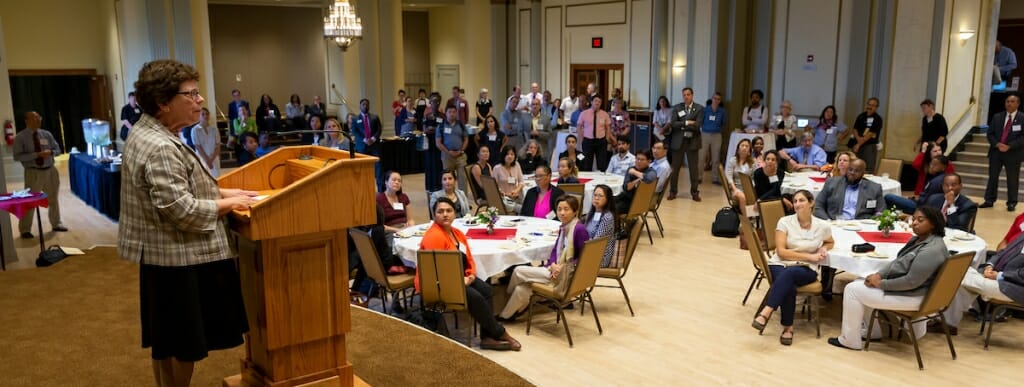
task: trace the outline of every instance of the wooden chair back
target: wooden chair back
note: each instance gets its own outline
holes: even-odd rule
[[[762,222],[764,230],[766,251],[770,253],[776,250],[775,237],[775,233],[778,222],[781,218],[785,216],[785,212],[783,203],[781,199],[762,201],[758,202],[759,212],[762,218]]]
[[[937,275],[919,307],[918,311],[908,314],[912,320],[940,312],[947,308],[960,288],[966,272],[972,262],[975,252],[971,251],[958,254],[948,258],[940,267]]]
[[[420,292],[422,305],[426,308],[444,306],[444,311],[459,311],[466,310],[467,304],[464,276],[464,266],[460,251],[444,250],[422,250],[417,253],[417,265],[420,278]]]
[[[756,269],[760,271],[770,286],[772,282],[772,278],[771,273],[768,267],[767,257],[762,249],[762,245],[760,240],[750,219],[744,216],[740,216],[741,229],[742,233],[741,237],[747,238],[748,252]]]
[[[633,198],[628,211],[623,218],[628,219],[634,219],[644,214],[648,209],[656,188],[657,182],[657,178],[655,180],[649,183],[640,183],[635,190]]]
[[[879,162],[878,169],[875,174],[880,176],[888,173],[889,178],[899,182],[900,180],[902,169],[902,161],[900,160],[882,158]]]
[[[474,202],[478,204],[478,205],[482,205],[481,201],[486,201],[482,193],[477,191],[477,189],[472,172],[472,169],[475,164],[471,164],[464,167],[466,179],[471,193],[473,197]]]
[[[382,262],[370,235],[365,231],[354,228],[350,228],[349,233],[354,243],[367,276],[381,286],[388,287],[387,274]]]
[[[741,184],[741,189],[744,194],[746,203],[743,203],[747,206],[751,206],[757,204],[757,196],[751,176],[747,174],[741,173],[738,174]],[[725,185],[724,181],[722,185]]]
[[[482,186],[487,203],[488,206],[496,208],[499,215],[510,215],[509,211],[506,208],[498,185],[496,179],[490,176],[481,176]]]
[[[640,237],[642,228],[643,228],[642,222],[634,222],[630,230],[625,251],[624,256],[621,262],[619,279],[620,278],[624,277],[629,267],[635,252],[638,245],[638,241]]]
[[[569,280],[570,282],[562,299],[564,301],[573,299],[593,288],[596,283],[597,276],[605,248],[607,245],[609,237],[588,240],[585,244],[579,258],[576,264],[576,268]]]
[[[728,182],[724,169],[723,165],[718,165],[717,170],[719,181],[723,183],[721,185],[727,201],[730,207],[739,208],[733,196],[733,193],[730,191],[729,186],[726,182]]]

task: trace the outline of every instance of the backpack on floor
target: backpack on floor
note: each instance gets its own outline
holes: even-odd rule
[[[713,236],[732,238],[739,235],[739,215],[737,211],[730,207],[724,207],[717,212],[711,228],[711,232]]]
[[[60,247],[61,246],[53,245],[48,248],[40,253],[35,263],[36,267],[47,267],[52,265],[62,260],[68,256]]]

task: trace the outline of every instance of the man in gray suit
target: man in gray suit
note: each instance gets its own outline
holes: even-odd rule
[[[666,134],[669,138],[670,146],[672,153],[670,183],[670,190],[667,200],[673,200],[677,197],[678,189],[678,176],[685,157],[688,168],[691,194],[694,201],[702,201],[699,192],[699,186],[701,175],[698,157],[701,146],[701,131],[703,112],[703,107],[699,104],[693,102],[693,89],[687,86],[682,91],[684,101],[672,108],[670,125]]]
[[[1011,301],[1024,304],[1024,249],[1024,235],[1021,235],[976,270],[968,270],[952,303],[944,313],[945,320],[950,327],[951,334],[955,334],[957,327],[965,312],[973,302],[976,297],[980,296],[984,299],[994,299],[1007,302]],[[941,331],[941,325],[928,328],[934,331]]]
[[[501,128],[509,139],[508,144],[518,150],[527,143],[524,132],[529,132],[528,128],[529,126],[527,120],[520,111],[516,110],[520,100],[519,94],[513,94],[509,99],[505,110],[500,115],[500,122]]]
[[[846,220],[871,218],[886,208],[880,184],[862,178],[867,167],[863,159],[858,159],[851,162],[845,177],[835,177],[827,180],[822,190],[815,201],[814,216],[823,219],[830,220],[841,219]],[[832,279],[836,270],[827,266],[820,266],[821,282],[823,286],[822,296],[826,301],[830,301],[832,297]]]
[[[844,178],[832,178],[827,180],[822,190],[815,201],[814,216],[822,219],[831,220],[840,219],[844,220],[861,219],[867,219],[881,213],[886,207],[881,186],[877,183],[862,178],[867,167],[863,160],[857,159],[851,163]]]
[[[530,139],[537,140],[543,149],[541,149],[542,155],[548,156],[553,148],[551,142],[556,136],[551,136],[553,128],[553,122],[552,118],[547,112],[542,109],[542,104],[540,99],[535,99],[530,105],[531,112],[530,112],[528,125],[530,129],[527,133]]]

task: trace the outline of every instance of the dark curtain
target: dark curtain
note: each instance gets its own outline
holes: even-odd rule
[[[25,128],[24,114],[28,111],[37,111],[42,117],[42,128],[50,131],[61,146],[61,150],[66,153],[73,147],[85,152],[85,141],[81,120],[93,117],[89,76],[11,76],[10,80],[15,118],[15,126],[19,132]],[[63,134],[61,130],[61,119],[63,123]]]

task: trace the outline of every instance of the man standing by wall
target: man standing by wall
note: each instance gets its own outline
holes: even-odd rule
[[[452,97],[446,101],[445,109],[452,108],[456,108],[456,118],[458,122],[464,125],[468,124],[468,108],[467,101],[462,96],[460,86],[452,86]]]
[[[1019,96],[1011,93],[1004,102],[1005,111],[994,115],[989,125],[987,136],[990,147],[988,152],[989,164],[988,180],[984,197],[984,203],[978,207],[983,208],[992,207],[997,197],[1001,169],[1006,168],[1007,206],[1007,210],[1013,212],[1017,203],[1020,174],[1020,170],[1024,148],[1024,132],[1021,127],[1024,123],[1024,118],[1019,113]]]
[[[122,125],[119,136],[122,141],[126,140],[129,133],[133,126],[141,117],[142,112],[136,101],[134,92],[130,92],[128,95],[128,103],[122,108],[120,117],[121,119]]]
[[[1012,49],[1003,46],[1001,42],[997,40],[995,44],[994,64],[998,67],[1002,79],[1009,84],[1009,78],[1013,70],[1017,68],[1017,61],[1015,53]]]
[[[48,196],[49,220],[53,231],[58,232],[69,231],[61,222],[59,200],[59,186],[60,180],[58,172],[54,166],[54,157],[62,152],[60,148],[52,134],[48,131],[40,128],[41,124],[41,116],[35,111],[25,112],[26,129],[17,134],[14,144],[14,159],[22,163],[25,169],[24,177],[25,187],[34,192],[43,192]],[[29,209],[19,222],[19,229],[22,238],[32,238],[31,229],[33,222],[35,209]]]
[[[469,143],[465,125],[458,121],[457,110],[455,106],[448,106],[445,111],[446,118],[443,124],[439,127],[439,131],[436,136],[436,145],[441,152],[441,162],[444,170],[450,170],[454,171],[457,177],[459,188],[464,191],[466,190],[467,177],[465,174],[465,168],[467,165],[466,149]],[[457,88],[452,91],[457,94]]]
[[[229,123],[233,122],[237,118],[239,114],[238,110],[240,106],[245,106],[248,110],[250,107],[249,102],[241,98],[240,90],[234,88],[231,93],[233,99],[228,105],[228,119]]]
[[[612,133],[610,126],[611,119],[608,113],[601,109],[603,101],[602,96],[596,95],[590,100],[590,110],[581,112],[578,121],[578,131],[583,137],[583,149],[584,159],[579,166],[581,171],[593,171],[595,160],[597,170],[605,171],[611,158],[607,149],[611,141],[609,140]]]
[[[670,191],[667,200],[673,200],[677,197],[679,172],[685,159],[689,174],[691,196],[694,201],[701,201],[699,190],[701,171],[699,164],[699,152],[701,145],[701,128],[703,120],[703,107],[693,102],[693,89],[687,86],[682,91],[684,101],[673,107],[668,135],[672,152],[670,184]]]
[[[382,130],[381,123],[379,117],[369,112],[369,100],[364,98],[360,102],[360,114],[353,116],[350,126],[357,152],[380,157],[380,150],[381,146],[379,142]],[[378,187],[378,191],[382,191],[383,186],[380,176],[380,161],[375,164],[375,175]]]
[[[701,165],[709,155],[710,157],[710,166],[704,170],[716,171],[720,162],[720,158],[722,137],[722,130],[726,124],[726,113],[724,108],[720,107],[722,100],[722,95],[716,92],[710,100],[710,104],[704,109],[703,113],[701,129],[701,140],[702,144],[699,153],[699,158]],[[712,172],[712,182],[715,184],[720,184],[717,173]]]

